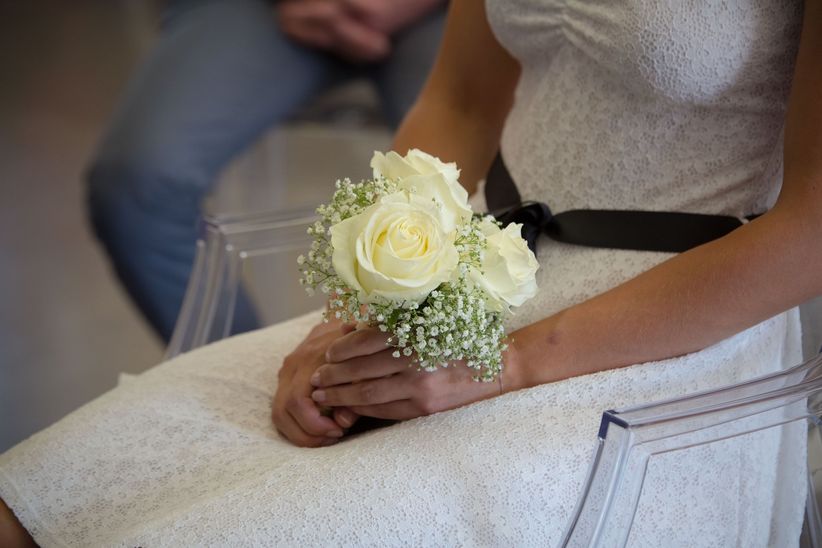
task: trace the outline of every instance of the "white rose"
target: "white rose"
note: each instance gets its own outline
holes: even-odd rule
[[[458,181],[460,172],[455,163],[445,163],[437,158],[417,149],[412,149],[404,157],[391,150],[386,154],[375,152],[371,162],[375,178],[383,177],[397,181],[400,189],[406,190],[435,202],[453,219],[446,222],[445,230],[450,232],[455,226],[470,219],[473,211],[468,203],[468,193]]]
[[[455,232],[444,230],[440,218],[442,212],[428,199],[405,192],[400,192],[382,198],[359,214],[331,227],[332,264],[336,272],[345,283],[359,292],[361,302],[371,302],[380,297],[396,302],[405,301],[421,302],[442,283],[451,278],[458,264],[459,256],[454,244]]]
[[[493,308],[500,310],[513,306],[519,306],[537,293],[535,274],[539,267],[539,263],[521,235],[521,224],[513,223],[501,230],[495,223],[484,221],[481,228],[486,235],[487,247],[484,254],[481,270],[471,269],[470,278],[488,294]]]
[[[389,151],[386,155],[376,150],[370,164],[373,169],[375,179],[381,176],[390,179],[401,179],[415,175],[422,175],[441,174],[450,183],[459,184],[459,170],[454,163],[445,163],[433,156],[417,149],[410,149],[404,158],[394,151]]]

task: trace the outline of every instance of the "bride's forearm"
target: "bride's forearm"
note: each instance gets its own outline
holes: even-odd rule
[[[822,292],[822,247],[822,230],[812,211],[802,212],[792,208],[777,209],[723,238],[675,257],[607,292],[515,332],[505,385],[512,389],[527,387],[602,370],[677,356],[704,348],[804,301]]]
[[[470,195],[476,190],[478,182],[485,177],[498,148],[502,123],[496,124],[489,123],[481,117],[449,108],[446,102],[437,99],[427,100],[422,99],[410,110],[399,129],[393,142],[392,149],[403,155],[410,149],[417,148],[448,162],[456,162],[460,169],[460,181]]]

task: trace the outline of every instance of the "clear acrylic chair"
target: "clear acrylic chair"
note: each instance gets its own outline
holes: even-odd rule
[[[235,321],[237,308],[245,290],[257,306],[261,325],[268,325],[323,306],[321,296],[309,298],[298,283],[297,256],[308,248],[311,241],[306,230],[317,218],[313,210],[262,213],[231,217],[209,216],[202,218],[194,266],[180,313],[166,355],[166,359],[229,336]]]
[[[818,431],[822,406],[822,353],[804,363],[787,370],[717,390],[695,394],[662,402],[603,413],[595,449],[583,490],[562,541],[562,547],[620,547],[627,546],[648,470],[649,460],[657,455],[702,445],[782,426],[795,421],[807,422],[810,431],[809,444],[819,443]],[[816,548],[822,545],[822,528],[814,485],[813,470],[809,470],[807,499],[802,544]],[[809,447],[809,452],[819,448]]]

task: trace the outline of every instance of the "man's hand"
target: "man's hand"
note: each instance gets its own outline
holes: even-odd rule
[[[420,19],[437,6],[442,4],[442,0],[282,0],[276,4],[279,23],[285,34],[303,45],[328,51],[352,62],[366,63],[379,61],[390,55],[392,35]]]
[[[319,407],[310,397],[313,388],[309,380],[316,369],[326,363],[326,353],[330,345],[336,340],[353,330],[353,326],[344,325],[339,322],[330,322],[316,325],[302,343],[290,354],[286,357],[279,372],[279,382],[272,406],[272,419],[278,431],[295,445],[307,447],[315,447],[333,444],[343,435],[343,430],[333,419],[323,415]],[[352,413],[342,414],[344,426],[348,426],[355,420]]]
[[[278,15],[279,24],[286,35],[303,45],[328,51],[352,62],[366,63],[379,61],[387,57],[391,49],[390,37],[387,32],[372,27],[346,6],[347,0],[283,0],[275,5]]]
[[[442,4],[442,0],[336,0],[344,5],[348,13],[371,28],[380,31],[389,36],[409,26],[430,12],[435,7]]]

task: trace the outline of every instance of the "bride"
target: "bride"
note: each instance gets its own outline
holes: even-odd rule
[[[160,365],[89,404],[0,457],[0,544],[87,545],[397,544],[556,545],[580,491],[601,411],[717,387],[800,362],[797,304],[822,292],[822,43],[822,2],[762,0],[685,3],[674,0],[620,0],[596,3],[573,0],[453,0],[442,50],[426,87],[396,136],[394,149],[419,148],[460,165],[462,183],[473,192],[500,147],[523,199],[548,202],[552,210],[609,209],[691,212],[759,217],[725,236],[680,254],[582,247],[541,239],[538,244],[540,294],[517,311],[501,384],[474,383],[463,366],[421,374],[390,355],[379,332],[318,323],[318,312],[195,351]],[[796,425],[653,459],[629,543],[642,546],[702,545],[779,546],[797,544],[804,501],[803,456],[803,429]],[[394,426],[351,436],[346,430],[363,416],[403,420]],[[334,407],[333,416],[320,414],[319,405]]]

